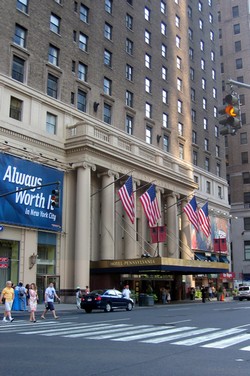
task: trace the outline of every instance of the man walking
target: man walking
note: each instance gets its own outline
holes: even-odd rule
[[[41,317],[43,319],[45,319],[45,315],[48,311],[49,310],[51,311],[55,319],[57,319],[60,317],[56,315],[56,314],[54,306],[54,300],[55,296],[60,302],[60,299],[56,293],[53,282],[52,284],[51,282],[47,288],[46,287],[45,294],[45,309]]]

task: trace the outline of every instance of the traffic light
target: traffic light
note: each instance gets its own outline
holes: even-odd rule
[[[222,108],[218,111],[221,116],[220,117],[219,124],[225,126],[221,129],[220,133],[221,135],[225,135],[229,134],[234,135],[236,134],[237,130],[241,128],[240,109],[240,105],[238,96],[235,94],[228,94],[224,99],[224,104]]]
[[[51,206],[55,208],[58,208],[60,205],[60,193],[58,189],[53,189],[51,193]]]

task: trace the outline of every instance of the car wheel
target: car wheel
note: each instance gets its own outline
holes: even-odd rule
[[[92,309],[90,308],[86,308],[85,311],[87,313],[91,313],[92,311]]]
[[[126,309],[127,311],[131,311],[133,307],[132,303],[130,301],[127,305]]]
[[[107,303],[105,306],[105,310],[104,308],[105,312],[111,312],[112,311],[112,307],[110,303]]]
[[[240,298],[239,297],[239,301],[242,301],[244,299]]]

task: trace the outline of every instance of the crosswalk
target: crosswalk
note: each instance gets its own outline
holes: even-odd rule
[[[195,326],[184,326],[162,325],[158,326],[152,325],[136,325],[125,323],[111,323],[107,322],[93,323],[78,323],[70,321],[40,321],[35,324],[22,320],[11,323],[0,323],[0,333],[14,333],[27,336],[34,335],[49,337],[58,337],[75,339],[80,338],[92,340],[107,340],[117,342],[128,342],[135,341],[142,344],[154,344],[154,345],[166,343],[176,346],[198,346],[203,348],[218,349],[223,349],[245,343],[244,347],[238,347],[239,350],[250,351],[250,334],[248,325],[240,327],[225,329],[214,327],[199,328]]]

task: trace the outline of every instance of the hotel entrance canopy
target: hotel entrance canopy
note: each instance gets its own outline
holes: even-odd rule
[[[223,262],[215,262],[177,259],[161,257],[144,257],[146,258],[130,259],[110,260],[90,261],[90,269],[91,273],[146,273],[160,273],[160,272],[191,275],[192,274],[208,274],[227,273],[229,270],[229,265]]]

